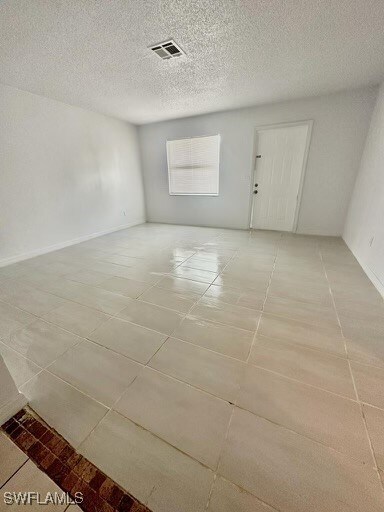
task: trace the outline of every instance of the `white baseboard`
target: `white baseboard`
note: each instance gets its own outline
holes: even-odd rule
[[[70,246],[117,231],[145,223],[145,219],[138,219],[130,223],[122,225],[116,227],[86,235],[70,240],[62,242],[31,251],[6,258],[0,259],[0,267],[6,266],[15,263],[19,262],[38,256],[45,254]]]
[[[2,425],[24,407],[27,405],[28,401],[26,397],[20,392],[15,398],[0,408],[0,425]]]

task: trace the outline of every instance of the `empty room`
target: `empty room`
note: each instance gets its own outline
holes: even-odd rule
[[[119,512],[380,512],[384,511],[384,8],[383,0],[1,0],[0,13],[0,510]]]

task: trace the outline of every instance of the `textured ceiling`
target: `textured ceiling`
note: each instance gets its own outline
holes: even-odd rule
[[[108,114],[139,124],[160,120],[319,94],[377,83],[384,79],[384,0],[1,0],[0,5],[0,81],[11,86]],[[163,61],[146,47],[172,37],[187,52],[185,57]]]

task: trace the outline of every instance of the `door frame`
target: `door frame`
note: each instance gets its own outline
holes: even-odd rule
[[[285,122],[263,125],[258,126],[254,128],[253,144],[252,161],[252,165],[250,181],[250,196],[249,217],[248,221],[249,229],[253,229],[252,225],[253,209],[253,201],[254,197],[253,190],[253,184],[256,168],[257,142],[257,135],[259,131],[280,128],[286,128],[303,125],[308,126],[307,137],[301,173],[296,206],[293,226],[291,233],[297,233],[298,222],[301,204],[308,159],[314,121],[315,120],[309,119],[310,120],[305,120],[290,122]]]

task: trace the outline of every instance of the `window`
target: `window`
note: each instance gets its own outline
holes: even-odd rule
[[[177,140],[167,141],[167,152],[168,168],[169,190],[169,195],[198,195],[217,196],[219,192],[219,167],[220,135],[215,135]]]

